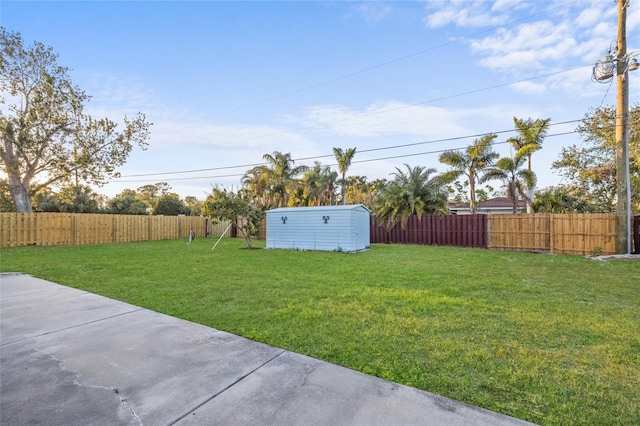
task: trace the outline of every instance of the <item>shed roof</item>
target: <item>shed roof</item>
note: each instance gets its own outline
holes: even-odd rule
[[[272,209],[267,211],[267,213],[272,212],[284,212],[307,211],[328,211],[345,210],[349,210],[364,209],[370,212],[368,208],[362,204],[352,204],[350,205],[319,206],[299,207],[284,207]]]

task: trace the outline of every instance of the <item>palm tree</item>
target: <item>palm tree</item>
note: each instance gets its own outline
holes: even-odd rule
[[[392,173],[394,180],[382,187],[376,201],[375,213],[389,229],[400,219],[403,227],[406,226],[409,216],[416,214],[420,218],[425,214],[442,214],[446,212],[446,197],[441,180],[436,177],[430,178],[435,173],[436,169],[417,166],[413,168],[406,164],[407,172],[402,171],[398,167],[396,172]]]
[[[572,185],[561,185],[557,187],[549,187],[540,191],[536,191],[536,199],[534,203],[534,211],[540,213],[586,213],[593,212],[594,208],[579,195],[582,188]]]
[[[338,163],[338,169],[342,175],[341,184],[342,189],[341,190],[342,204],[345,205],[346,203],[346,188],[347,182],[346,177],[346,173],[356,152],[356,148],[350,148],[343,151],[341,148],[335,148],[334,146],[333,151],[335,156]]]
[[[335,204],[336,192],[338,181],[338,173],[328,168],[323,171],[322,178],[322,185],[324,190],[321,195],[321,199],[319,205],[329,205],[331,206]]]
[[[531,200],[527,194],[527,189],[535,187],[536,181],[536,175],[532,171],[522,168],[525,157],[516,153],[514,157],[504,157],[497,161],[495,168],[490,169],[485,173],[480,182],[481,183],[491,180],[497,179],[502,181],[506,187],[507,195],[512,201],[513,205],[513,214],[517,213],[517,207],[518,195],[526,201]]]
[[[242,179],[242,182],[245,188],[255,195],[257,201],[260,207],[265,210],[275,206],[275,205],[271,198],[271,194],[269,191],[269,174],[267,169],[264,165],[253,167],[253,168],[246,172]]]
[[[83,213],[94,213],[99,211],[99,207],[96,195],[91,187],[84,185],[77,186],[73,185],[62,188],[59,194],[60,210],[64,212]]]
[[[323,166],[320,162],[316,161],[313,167],[309,167],[302,178],[301,182],[303,189],[303,204],[311,206],[332,205],[335,192],[335,185],[337,178],[337,172],[331,170],[330,166]]]
[[[476,182],[482,178],[481,174],[487,170],[499,156],[492,148],[492,144],[497,136],[496,134],[489,134],[477,139],[464,151],[445,151],[439,156],[439,161],[444,164],[450,165],[454,168],[444,173],[441,178],[447,182],[453,182],[463,175],[468,177],[469,184],[470,200],[469,207],[472,214],[475,214],[476,196]]]
[[[366,176],[350,176],[346,179],[348,180],[347,191],[347,198],[353,203],[363,204],[369,208],[371,208],[378,187],[383,186],[383,181],[379,179],[371,182],[367,181]]]
[[[288,205],[289,197],[289,193],[292,183],[298,175],[306,171],[307,167],[303,166],[292,167],[295,162],[291,157],[291,154],[275,151],[271,154],[264,154],[263,158],[268,163],[265,165],[257,166],[248,171],[243,178],[243,183],[246,187],[254,192],[258,197],[263,208],[283,207]]]
[[[533,120],[530,118],[526,119],[513,118],[515,127],[518,132],[517,136],[507,140],[517,151],[518,155],[527,157],[528,167],[528,171],[532,173],[532,169],[531,160],[532,154],[542,148],[542,143],[546,135],[550,125],[550,118]],[[528,194],[526,201],[527,207],[527,213],[533,213],[533,197],[534,187],[529,187]]]

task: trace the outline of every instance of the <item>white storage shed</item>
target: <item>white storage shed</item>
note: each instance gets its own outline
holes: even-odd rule
[[[365,250],[370,247],[370,212],[363,204],[349,205],[309,207],[279,208],[266,211],[266,248],[279,249],[310,250],[354,252]]]

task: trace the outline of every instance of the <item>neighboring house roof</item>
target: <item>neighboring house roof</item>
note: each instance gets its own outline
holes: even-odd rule
[[[476,203],[476,210],[496,210],[513,209],[512,199],[505,197],[496,197],[482,202]],[[449,210],[469,210],[469,203],[450,203],[448,206]],[[526,209],[526,204],[524,200],[517,200],[517,209]]]

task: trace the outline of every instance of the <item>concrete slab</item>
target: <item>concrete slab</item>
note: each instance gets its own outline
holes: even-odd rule
[[[21,274],[0,274],[0,340],[3,345],[36,336],[53,332],[103,319],[136,311],[143,309],[129,304],[109,299],[90,293]]]
[[[46,291],[52,291],[70,288],[28,275],[17,273],[0,273],[0,291],[2,291],[2,298],[4,299],[13,296]]]
[[[522,425],[527,423],[415,389],[389,382],[304,356],[248,340],[234,335],[106,298],[25,276],[3,274],[0,278],[0,294],[2,309],[0,343],[0,424],[101,425],[279,424],[332,424]]]
[[[414,425],[447,426],[456,425],[479,426],[492,426],[526,424],[509,417],[416,389],[390,382],[298,354],[285,352],[225,392],[185,417],[178,425],[310,425]]]

